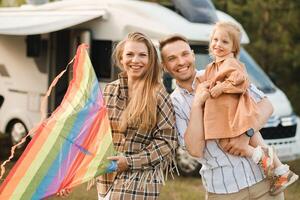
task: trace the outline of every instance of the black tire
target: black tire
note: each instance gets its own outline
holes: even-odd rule
[[[176,156],[177,161],[177,165],[180,175],[184,176],[193,177],[200,177],[200,176],[199,172],[201,168],[201,164],[194,158],[188,154],[188,152],[180,147],[177,150]]]
[[[28,132],[27,128],[23,122],[17,119],[16,120],[12,120],[9,124],[7,128],[7,132],[9,140],[9,148],[18,143]],[[27,138],[25,142],[17,147],[15,150],[14,160],[18,159],[30,141],[30,138]]]

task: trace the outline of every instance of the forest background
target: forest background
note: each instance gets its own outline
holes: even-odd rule
[[[247,45],[245,47],[263,69],[271,78],[275,84],[285,92],[290,100],[296,113],[300,116],[300,31],[300,0],[235,0],[212,0],[216,8],[229,14],[241,23],[248,34],[251,42]],[[27,0],[0,0],[0,6],[18,6],[24,4]],[[158,2],[164,4],[170,4],[170,0],[148,0],[154,2]]]

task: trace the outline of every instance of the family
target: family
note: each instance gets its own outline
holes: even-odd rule
[[[106,85],[104,92],[104,96],[111,126],[114,145],[119,154],[108,159],[116,161],[118,169],[113,173],[107,174],[98,178],[97,182],[98,200],[118,199],[123,200],[158,199],[168,173],[176,171],[175,152],[179,144],[202,164],[200,172],[207,199],[248,199],[284,199],[283,190],[298,179],[298,175],[292,172],[287,165],[281,163],[272,147],[265,144],[259,132],[273,112],[272,106],[266,96],[250,82],[244,65],[239,61],[239,57],[241,33],[239,27],[229,22],[217,22],[210,36],[209,51],[212,61],[206,66],[205,70],[197,71],[195,65],[195,56],[186,38],[180,35],[171,35],[161,40],[159,47],[161,60],[156,49],[148,36],[138,32],[132,32],[116,46],[113,55],[114,63],[122,70],[117,80]],[[161,75],[163,70],[169,73],[176,81],[176,87],[170,96],[163,85]],[[67,195],[70,191],[63,191],[60,195]]]

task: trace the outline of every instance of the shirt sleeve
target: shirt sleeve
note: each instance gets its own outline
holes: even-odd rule
[[[136,154],[126,156],[127,161],[130,169],[135,170],[141,170],[151,168],[158,166],[167,166],[162,163],[171,163],[175,155],[175,151],[178,145],[178,141],[176,132],[175,127],[175,119],[174,112],[171,100],[169,95],[164,92],[159,92],[158,96],[157,117],[157,122],[156,127],[151,131],[153,131],[152,135],[153,137],[152,141],[147,147]]]
[[[225,76],[225,79],[222,84],[224,93],[242,93],[246,92],[247,89],[249,84],[248,81],[247,74],[245,70],[243,65],[239,63],[236,59],[230,58],[231,59],[226,59],[223,63],[221,68],[220,77]]]
[[[181,108],[181,104],[178,99],[174,98],[172,98],[173,106],[174,106],[175,116],[176,124],[176,128],[178,135],[178,140],[181,147],[185,148],[184,135],[188,125],[189,119],[187,115],[188,114],[184,112],[182,106]]]

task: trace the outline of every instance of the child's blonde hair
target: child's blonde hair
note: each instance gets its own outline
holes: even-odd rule
[[[230,39],[232,40],[233,44],[233,46],[232,51],[236,59],[240,52],[241,31],[241,30],[239,26],[231,22],[229,22],[221,21],[216,23],[210,36],[209,52],[212,57],[214,57],[212,53],[212,48],[211,46],[213,37],[215,33],[218,28],[224,29],[228,34]]]

